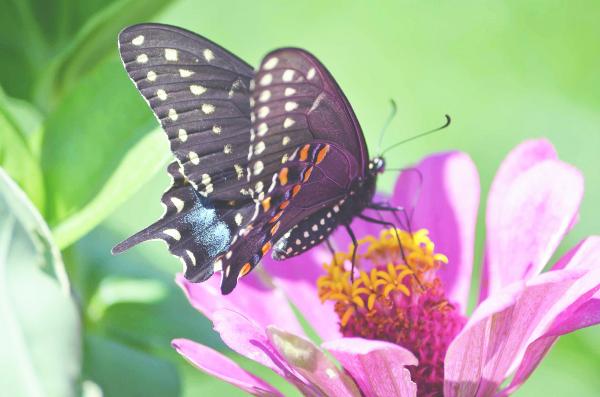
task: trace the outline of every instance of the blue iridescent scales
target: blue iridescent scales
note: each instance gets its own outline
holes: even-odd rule
[[[185,277],[194,282],[204,281],[218,271],[222,272],[221,290],[225,295],[234,289],[238,279],[252,270],[273,247],[273,258],[281,260],[301,253],[322,242],[340,225],[346,226],[371,203],[375,188],[376,176],[382,169],[382,161],[370,162],[363,134],[350,105],[332,76],[314,56],[302,49],[286,48],[273,51],[264,58],[256,72],[242,60],[209,40],[181,28],[156,24],[142,24],[126,28],[119,34],[119,49],[126,71],[153,111],[167,135],[175,158],[167,170],[174,180],[161,199],[166,209],[161,219],[114,247],[112,253],[120,253],[143,241],[159,238],[168,244],[170,252],[182,259]]]

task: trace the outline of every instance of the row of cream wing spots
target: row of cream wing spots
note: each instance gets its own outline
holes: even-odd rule
[[[302,72],[285,65],[285,61],[280,62],[279,56],[271,56],[264,61],[255,78],[256,83],[249,103],[254,106],[253,119],[254,125],[250,135],[251,145],[248,151],[249,168],[253,178],[259,177],[264,174],[266,178],[287,162],[295,149],[312,138],[307,125],[306,118],[303,113],[309,110],[313,102],[305,101],[301,104],[292,97],[295,94],[302,94],[295,85],[307,79]],[[309,94],[317,94],[315,90]]]

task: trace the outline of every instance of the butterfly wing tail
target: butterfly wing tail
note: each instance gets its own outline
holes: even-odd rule
[[[122,253],[128,250],[136,245],[149,240],[157,239],[159,238],[158,234],[160,233],[159,229],[160,229],[159,225],[163,219],[162,219],[131,236],[126,239],[113,247],[111,251],[112,254],[115,255]]]

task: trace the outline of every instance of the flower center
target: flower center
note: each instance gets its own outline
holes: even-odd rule
[[[410,367],[412,378],[418,385],[418,396],[441,396],[443,391],[443,364],[448,345],[464,324],[465,319],[446,298],[442,283],[436,274],[437,270],[449,260],[442,254],[434,252],[434,245],[424,228],[412,234],[398,229],[382,230],[379,239],[369,236],[359,241],[359,250],[355,264],[354,282],[351,276],[351,259],[353,247],[347,252],[337,252],[331,263],[323,265],[327,273],[317,280],[319,297],[323,301],[334,301],[336,312],[340,319],[340,328],[343,336],[382,340],[395,343],[413,352],[419,360],[419,366]]]

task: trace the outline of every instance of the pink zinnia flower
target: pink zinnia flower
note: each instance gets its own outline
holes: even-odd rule
[[[576,222],[583,191],[583,178],[576,168],[559,160],[549,141],[527,141],[511,152],[499,169],[489,193],[486,215],[487,234],[479,303],[470,316],[466,312],[472,273],[476,217],[479,201],[479,181],[476,169],[469,157],[459,151],[428,156],[417,166],[423,177],[422,187],[413,172],[400,175],[391,202],[408,208],[417,188],[421,190],[412,221],[412,232],[389,230],[357,220],[352,227],[362,237],[354,282],[350,278],[348,252],[338,252],[335,259],[321,247],[286,262],[263,261],[265,271],[246,276],[231,295],[220,296],[216,279],[203,284],[190,284],[179,275],[177,279],[193,305],[212,320],[223,341],[235,351],[272,369],[308,396],[506,396],[513,392],[529,377],[559,336],[600,322],[600,239],[596,236],[581,241],[546,272],[542,272],[562,238]],[[263,396],[281,395],[279,391],[214,350],[186,339],[173,340],[174,347],[197,367],[252,394]],[[288,302],[292,302],[324,341],[320,347],[306,337]],[[334,235],[337,247],[348,247],[349,240],[342,230]],[[334,363],[324,351],[328,351],[340,364]]]

